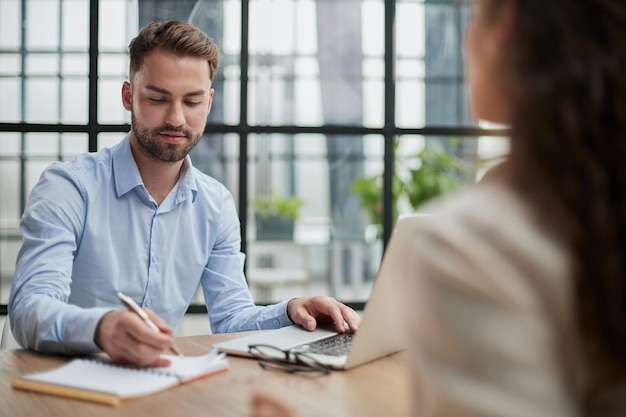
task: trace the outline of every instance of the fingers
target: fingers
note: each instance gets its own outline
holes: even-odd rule
[[[346,323],[350,332],[356,332],[360,324],[361,318],[353,309],[328,296],[316,296],[314,297],[309,297],[293,299],[289,301],[287,308],[294,323],[299,324],[309,331],[315,330],[317,323],[334,323],[337,331],[344,334]]]
[[[331,312],[330,316],[332,321],[335,325],[336,331],[343,334],[346,330],[346,323],[350,332],[356,332],[360,323],[361,318],[354,310],[347,306],[341,303],[335,302],[337,303],[329,308],[331,308]]]
[[[342,304],[342,314],[346,323],[347,323],[350,332],[354,333],[358,330],[361,322],[361,316],[355,311],[347,306]]]
[[[150,309],[148,308],[144,308],[144,310],[148,315],[151,320],[155,323],[162,333],[164,333],[168,335],[172,334],[174,329],[167,324],[164,319],[163,319],[155,313]]]
[[[307,330],[311,331],[315,329],[317,324],[315,318],[316,314],[309,311],[312,306],[311,302],[311,298],[307,297],[308,298],[295,298],[289,301],[287,305],[288,315],[295,324],[299,324]]]
[[[333,303],[329,304],[327,307],[328,310],[326,314],[330,317],[330,321],[334,324],[336,329],[338,333],[345,333],[345,319],[343,315],[343,311],[341,307],[337,301],[337,304]]]
[[[135,314],[125,310],[110,311],[102,317],[96,329],[96,342],[111,358],[115,362],[133,364],[139,366],[165,366],[169,364],[168,360],[160,357],[162,353],[173,345],[173,339],[167,334],[154,331]],[[162,320],[152,313],[158,327],[170,332],[172,330]]]

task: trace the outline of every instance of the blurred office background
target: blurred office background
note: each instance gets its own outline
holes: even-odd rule
[[[194,23],[215,40],[224,56],[214,86],[216,93],[204,137],[192,154],[193,165],[227,185],[236,200],[242,225],[242,250],[248,254],[247,276],[255,298],[260,304],[305,294],[326,293],[360,309],[368,299],[384,249],[399,215],[419,210],[419,205],[433,196],[476,181],[509,150],[505,129],[472,121],[468,109],[462,39],[470,10],[466,0],[0,0],[0,320],[5,314],[20,241],[19,220],[30,191],[44,168],[53,161],[69,161],[81,152],[92,152],[117,143],[129,129],[130,116],[121,105],[121,85],[128,75],[127,44],[149,21],[174,18]],[[200,292],[188,313],[205,312]],[[281,207],[286,219],[276,216],[272,206]]]

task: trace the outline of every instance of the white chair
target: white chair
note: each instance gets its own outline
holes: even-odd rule
[[[11,331],[10,326],[8,314],[5,319],[0,340],[0,349],[20,349],[21,347],[17,342],[14,337]]]

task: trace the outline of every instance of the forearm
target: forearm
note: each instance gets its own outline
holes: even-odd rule
[[[252,304],[237,306],[227,313],[216,314],[211,317],[211,325],[213,333],[221,333],[256,330],[271,329],[278,328],[293,324],[287,315],[286,310],[287,300],[277,304],[265,306],[256,306]]]
[[[12,300],[9,306],[9,317],[11,321],[13,333],[17,341],[24,347],[41,352],[50,353],[73,354],[87,354],[101,351],[94,341],[94,333],[98,322],[103,315],[111,309],[104,308],[83,309],[66,303],[44,294],[24,293],[18,293]]]

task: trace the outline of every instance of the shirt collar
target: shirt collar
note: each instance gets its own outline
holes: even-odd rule
[[[137,166],[132,154],[130,146],[130,133],[128,133],[122,141],[114,148],[112,166],[117,196],[120,197],[138,186],[143,186],[143,182]]]
[[[196,179],[194,173],[193,166],[189,154],[184,159],[178,183],[178,192],[176,198],[178,203],[179,202],[183,201],[188,193],[191,192],[192,198],[192,202],[195,202],[198,190]]]

